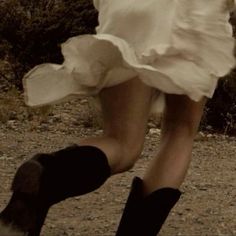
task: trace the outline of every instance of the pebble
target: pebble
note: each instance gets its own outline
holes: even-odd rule
[[[86,105],[88,102],[88,100],[86,99],[82,99],[80,102],[81,105]]]
[[[61,121],[61,115],[59,114],[55,114],[52,118],[53,122],[57,122]]]
[[[43,123],[43,124],[40,125],[39,128],[40,131],[49,131],[49,126],[48,125]]]
[[[148,128],[156,128],[156,126],[153,122],[149,122],[148,124]]]
[[[156,128],[152,128],[149,130],[149,134],[152,135],[160,135],[161,134],[161,130]]]

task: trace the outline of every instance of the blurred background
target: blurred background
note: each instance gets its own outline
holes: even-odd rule
[[[97,23],[97,13],[92,4],[92,0],[0,0],[0,89],[1,93],[0,108],[0,123],[8,122],[12,115],[12,109],[17,111],[17,104],[14,104],[14,96],[19,96],[22,92],[22,78],[25,73],[35,65],[45,62],[50,62],[61,63],[63,59],[60,50],[60,44],[68,38],[72,36],[90,33],[94,33]],[[204,131],[221,133],[229,135],[236,135],[236,68],[230,74],[220,80],[218,88],[215,93],[214,98],[208,101],[200,128]],[[230,21],[234,30],[236,25],[235,16],[232,14]],[[23,119],[27,119],[32,114],[27,114]],[[47,108],[45,108],[42,113],[47,114]]]

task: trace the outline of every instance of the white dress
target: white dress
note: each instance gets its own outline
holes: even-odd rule
[[[37,106],[54,103],[75,95],[95,95],[105,87],[114,86],[135,77],[141,80],[146,84],[157,89],[162,94],[168,93],[175,94],[185,94],[195,101],[199,101],[203,96],[212,97],[219,77],[226,75],[235,66],[235,59],[233,55],[234,41],[232,34],[232,28],[228,21],[230,10],[234,5],[234,0],[100,0],[94,0],[94,4],[99,12],[99,24],[96,35],[84,35],[71,38],[62,45],[62,51],[65,60],[63,64],[42,64],[34,68],[26,74],[23,80],[24,84],[26,103],[31,106]]]

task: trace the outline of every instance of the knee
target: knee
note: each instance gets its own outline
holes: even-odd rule
[[[115,174],[123,172],[128,170],[132,168],[136,161],[140,156],[142,151],[143,143],[142,139],[137,140],[135,139],[125,138],[121,138],[116,136],[110,135],[103,135],[102,137],[88,138],[81,141],[80,140],[80,145],[88,145],[97,147],[103,151],[106,155],[111,169],[112,174]]]
[[[118,156],[116,167],[114,171],[116,172],[114,173],[119,173],[127,171],[131,169],[132,169],[136,162],[139,158],[141,156],[143,145],[142,143],[126,142],[121,141],[117,140],[117,141],[119,144],[119,158]]]
[[[120,167],[121,171],[127,171],[131,169],[132,169],[136,162],[139,158],[141,154],[141,151],[129,149],[128,149],[124,151],[124,154],[122,160],[121,158]]]

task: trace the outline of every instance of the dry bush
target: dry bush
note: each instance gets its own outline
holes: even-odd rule
[[[7,93],[1,94],[0,99],[0,123],[6,123],[7,121],[17,119],[18,109],[21,105],[22,105],[20,100],[16,99],[19,95],[19,93],[16,89],[12,89]]]
[[[12,83],[14,83],[16,87],[22,89],[22,80],[23,74],[35,65],[45,62],[51,62],[60,63],[63,59],[60,50],[60,44],[70,37],[86,33],[93,33],[96,25],[97,25],[97,13],[92,4],[92,1],[84,0],[63,0],[59,1],[53,0],[8,0],[6,1],[0,1],[0,15],[1,19],[0,24],[0,59],[4,59],[8,61],[11,66],[13,74]]]

